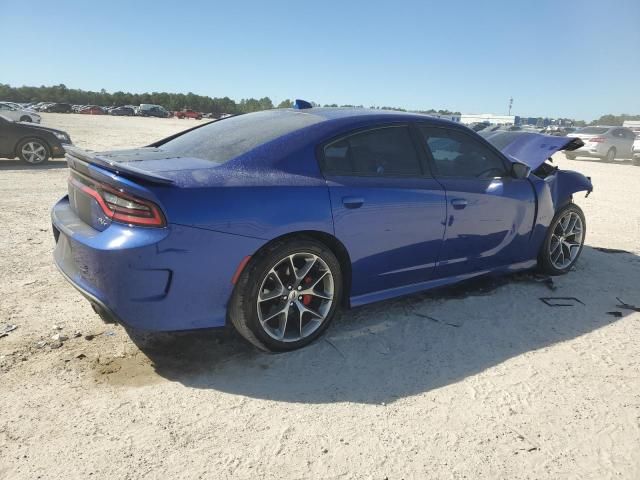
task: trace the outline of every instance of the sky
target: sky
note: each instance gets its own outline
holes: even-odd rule
[[[259,1],[130,1],[0,0],[0,20],[2,27],[0,82],[14,86],[64,84],[70,88],[133,92],[162,91],[208,95],[235,99],[269,96],[276,104],[287,98],[300,98],[321,103],[392,106],[415,110],[434,108],[473,113],[507,114],[509,98],[513,97],[513,115],[563,117],[591,120],[608,113],[640,114],[640,0],[479,0]]]

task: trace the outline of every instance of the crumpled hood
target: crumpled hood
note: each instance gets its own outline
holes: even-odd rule
[[[581,147],[584,143],[578,138],[545,135],[531,132],[509,131],[495,131],[482,136],[511,160],[526,164],[534,171],[556,152],[563,150],[574,150]]]

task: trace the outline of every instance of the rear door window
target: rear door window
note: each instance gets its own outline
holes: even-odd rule
[[[408,126],[390,126],[377,128],[356,133],[331,143],[324,147],[323,164],[323,172],[332,175],[393,176],[418,176],[422,175],[421,163],[409,130]]]

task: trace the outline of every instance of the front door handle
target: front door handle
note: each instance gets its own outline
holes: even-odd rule
[[[344,206],[349,209],[353,209],[360,208],[364,203],[364,199],[361,197],[357,197],[347,196],[342,198],[342,201]]]
[[[457,198],[451,200],[451,203],[454,208],[455,209],[459,209],[457,210],[464,209],[467,205],[468,203],[466,199]]]

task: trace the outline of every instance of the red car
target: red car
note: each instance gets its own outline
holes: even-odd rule
[[[177,112],[175,112],[175,116],[180,119],[187,118],[193,118],[199,120],[203,118],[201,112],[199,112],[189,109],[184,109],[184,110]]]
[[[105,112],[101,107],[97,106],[88,106],[78,111],[78,113],[82,114],[99,115],[103,115],[106,113]]]

